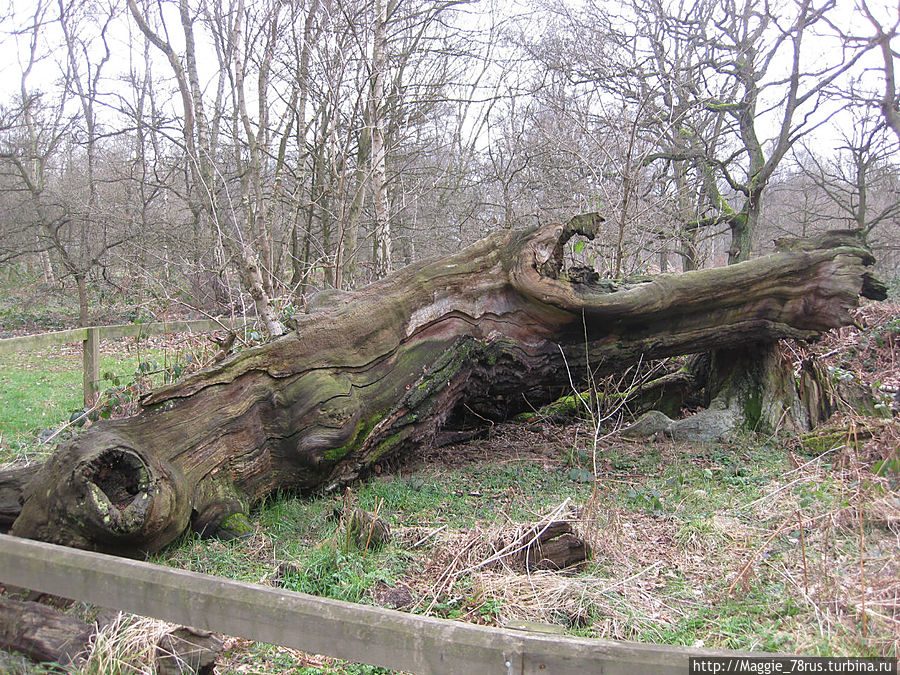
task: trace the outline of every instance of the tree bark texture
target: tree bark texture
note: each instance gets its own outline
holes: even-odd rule
[[[737,350],[783,338],[809,338],[847,323],[863,289],[872,287],[867,268],[875,260],[854,233],[836,233],[815,241],[785,242],[785,251],[741,264],[632,282],[604,281],[580,274],[575,282],[563,271],[565,245],[575,234],[593,239],[603,218],[588,213],[563,224],[495,233],[456,255],[412,265],[299,320],[297,330],[269,344],[243,351],[211,368],[148,394],[137,417],[98,423],[58,449],[24,490],[22,510],[12,527],[12,534],[128,556],[162,548],[187,529],[239,533],[249,505],[278,489],[309,490],[333,488],[361,476],[392,457],[432,442],[439,431],[452,431],[503,418],[552,401],[588,373],[613,372],[640,360],[725,348]]]
[[[0,650],[21,652],[36,662],[52,662],[64,666],[76,664],[84,658],[89,651],[93,628],[88,624],[45,605],[34,602],[26,602],[0,597]]]

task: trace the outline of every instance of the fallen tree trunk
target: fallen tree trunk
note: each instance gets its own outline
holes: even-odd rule
[[[50,607],[34,602],[26,602],[0,597],[0,650],[20,652],[35,662],[51,662],[64,666],[74,665],[82,661],[89,651],[93,627],[74,617],[61,613]]]
[[[23,507],[11,530],[16,535],[128,556],[161,548],[190,526],[200,532],[240,532],[249,504],[278,489],[312,490],[337,486],[364,474],[396,454],[431,442],[439,431],[500,419],[554,400],[585,372],[610,372],[644,359],[765,343],[788,337],[805,339],[847,323],[861,293],[876,294],[867,267],[875,260],[854,233],[835,233],[816,240],[790,243],[783,252],[736,265],[634,282],[612,282],[582,274],[572,281],[563,270],[565,244],[575,235],[594,237],[602,219],[589,213],[562,225],[496,233],[455,255],[413,265],[299,320],[296,331],[267,345],[239,352],[216,366],[149,394],[142,402],[144,410],[133,418],[98,423],[56,451],[25,490]]]
[[[0,472],[0,532],[5,532],[9,530],[21,511],[23,494],[26,488],[35,475],[39,465],[18,464],[10,466]]]

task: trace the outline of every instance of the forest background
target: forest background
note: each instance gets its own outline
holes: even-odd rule
[[[658,0],[497,2],[490,0],[11,0],[0,13],[3,61],[0,111],[0,275],[7,288],[40,284],[78,299],[78,324],[89,325],[109,306],[126,305],[131,320],[226,312],[258,317],[265,334],[278,336],[316,290],[356,288],[416,259],[457,250],[497,228],[517,228],[599,209],[607,219],[600,238],[569,253],[608,277],[721,265],[769,251],[774,238],[840,228],[865,230],[877,256],[880,276],[897,285],[900,200],[897,41],[900,7],[889,1]]]

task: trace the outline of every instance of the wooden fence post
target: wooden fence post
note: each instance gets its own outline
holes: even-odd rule
[[[93,405],[99,379],[99,354],[100,332],[97,327],[88,327],[86,337],[83,343],[83,386],[84,404],[87,408]]]

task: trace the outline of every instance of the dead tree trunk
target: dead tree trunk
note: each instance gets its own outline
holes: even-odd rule
[[[590,213],[563,225],[496,233],[454,256],[413,265],[359,291],[342,296],[334,306],[301,319],[297,331],[266,345],[241,352],[212,368],[151,393],[143,401],[144,410],[133,418],[99,423],[56,451],[24,492],[22,509],[11,530],[15,535],[127,555],[161,548],[190,526],[199,531],[238,531],[250,504],[279,488],[307,490],[332,487],[356,478],[395,455],[432,442],[437,432],[506,417],[557,398],[589,363],[594,371],[612,372],[638,360],[770,342],[786,337],[808,338],[851,321],[849,311],[870,283],[867,267],[875,260],[853,233],[837,234],[750,262],[636,282],[613,282],[563,273],[563,247],[574,234],[593,238],[602,219]]]
[[[93,630],[91,626],[73,617],[59,612],[47,606],[34,602],[26,602],[0,597],[0,650],[21,652],[35,662],[53,662],[62,666],[77,664],[88,654]]]

